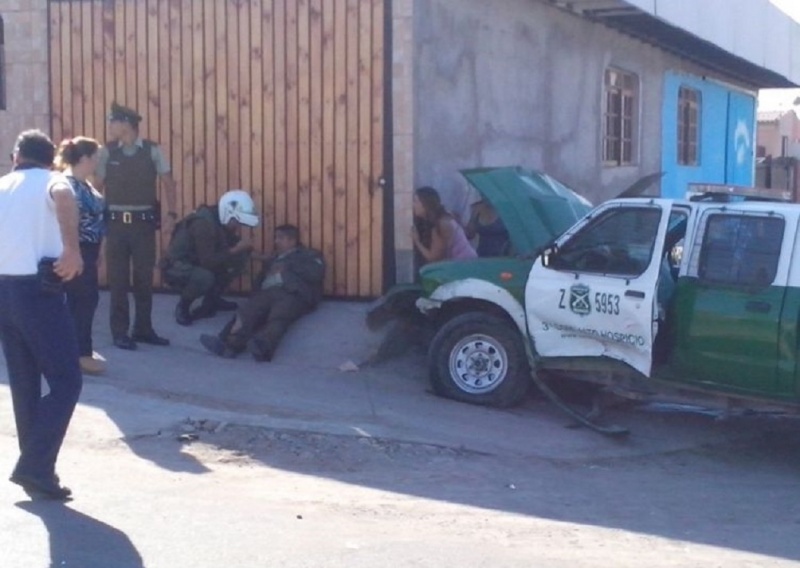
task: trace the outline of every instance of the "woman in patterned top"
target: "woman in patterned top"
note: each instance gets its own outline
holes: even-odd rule
[[[66,284],[67,299],[75,321],[80,350],[80,364],[83,372],[89,374],[101,374],[105,369],[105,359],[92,349],[92,325],[99,298],[98,267],[105,230],[105,204],[103,196],[89,183],[88,178],[95,172],[100,144],[95,140],[83,136],[64,141],[60,146],[56,162],[57,167],[63,171],[75,193],[80,213],[80,247],[84,264],[83,273]]]

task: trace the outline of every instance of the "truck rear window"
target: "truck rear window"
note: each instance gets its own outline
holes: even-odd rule
[[[716,214],[708,217],[701,253],[698,274],[701,280],[709,283],[747,287],[762,287],[770,285],[775,279],[782,245],[785,223],[782,218],[771,216]]]

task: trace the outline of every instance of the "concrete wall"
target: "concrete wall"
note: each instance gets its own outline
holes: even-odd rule
[[[518,164],[546,170],[597,203],[611,197],[642,175],[661,170],[661,120],[665,73],[670,69],[706,77],[709,73],[653,47],[536,0],[458,0],[416,0],[414,16],[415,26],[415,185],[429,184],[441,189],[446,205],[458,213],[466,210],[465,185],[456,170],[467,167]],[[611,65],[636,73],[640,79],[640,121],[637,165],[629,167],[603,167],[601,156],[604,70]]]
[[[0,172],[6,172],[10,167],[9,155],[16,137],[21,131],[30,128],[40,128],[49,132],[50,119],[48,52],[48,23],[47,0],[0,0],[0,16],[4,21],[5,45],[7,110],[0,110]]]

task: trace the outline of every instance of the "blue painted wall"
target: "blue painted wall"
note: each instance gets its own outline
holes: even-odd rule
[[[672,198],[684,198],[689,183],[705,182],[710,183],[727,183],[750,186],[754,180],[755,97],[728,89],[721,85],[697,77],[668,72],[665,77],[665,88],[662,117],[662,168],[665,173],[661,188],[662,196]],[[701,92],[700,135],[700,158],[698,166],[683,166],[678,164],[677,154],[678,110],[678,94],[681,86],[687,86]]]

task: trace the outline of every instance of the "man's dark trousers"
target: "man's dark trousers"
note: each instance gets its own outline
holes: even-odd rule
[[[152,317],[153,275],[156,257],[156,232],[153,224],[147,221],[135,220],[129,224],[118,220],[109,222],[106,245],[108,278],[110,297],[110,325],[113,338],[129,335],[130,319],[128,292],[131,286],[131,264],[133,269],[133,280],[132,289],[135,306],[135,314],[133,334],[149,334],[153,330]]]
[[[232,333],[224,339],[233,350],[239,352],[244,350],[249,339],[256,338],[264,342],[269,352],[273,353],[292,323],[310,311],[309,306],[296,295],[280,287],[272,287],[265,290],[256,291],[239,309],[238,314],[242,324],[241,329],[237,333]]]
[[[55,473],[55,463],[82,388],[82,377],[79,365],[78,344],[72,319],[64,293],[43,292],[36,277],[16,278],[0,276],[0,339],[6,360],[21,455],[14,473],[49,481]],[[42,398],[42,375],[48,383],[49,393]]]

